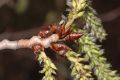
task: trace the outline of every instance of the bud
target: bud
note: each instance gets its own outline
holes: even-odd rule
[[[72,33],[68,35],[64,38],[62,39],[65,41],[71,41],[79,39],[82,35],[81,33]]]
[[[55,25],[51,25],[50,27],[49,25],[50,30],[52,33],[56,33],[57,32],[57,28],[59,28]]]
[[[72,49],[67,46],[63,44],[56,43],[52,43],[51,45],[51,49],[60,55],[64,55],[68,50],[70,50]]]
[[[38,36],[42,37],[40,38],[45,38],[51,35],[52,33],[50,30],[50,26],[48,26],[43,28],[41,29],[43,30],[39,31]]]
[[[65,26],[63,25],[61,26],[60,26],[58,30],[59,32],[58,33],[60,37],[60,38],[64,38],[66,36],[71,33],[71,29],[70,28],[66,30],[65,31]]]
[[[43,46],[39,44],[36,44],[32,46],[32,49],[34,52],[36,54],[43,50]]]

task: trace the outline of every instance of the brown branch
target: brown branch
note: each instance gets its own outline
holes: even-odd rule
[[[118,9],[115,9],[111,11],[107,12],[109,13],[105,13],[101,15],[100,16],[101,20],[104,22],[109,22],[113,20],[114,20],[120,16],[120,8],[116,8]]]
[[[12,40],[16,40],[28,38],[32,37],[32,36],[37,34],[40,30],[41,27],[37,28],[35,28],[23,31],[10,33],[11,32],[5,32],[1,34],[0,35],[0,41],[4,39]]]

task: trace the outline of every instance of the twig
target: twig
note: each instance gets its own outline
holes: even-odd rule
[[[33,36],[32,38],[28,39],[23,39],[16,41],[11,41],[4,39],[4,40],[0,42],[0,50],[5,49],[13,49],[26,48],[30,48],[35,44],[41,44],[44,48],[48,48],[52,42],[55,42],[59,40],[59,36],[57,34],[53,34],[47,38],[44,39],[39,37],[40,36]]]
[[[104,22],[108,22],[114,20],[120,16],[120,8],[118,8],[113,10],[112,10],[106,13],[102,14],[99,16],[102,20]]]
[[[0,35],[0,41],[4,39],[12,40],[16,40],[20,39],[29,38],[36,34],[41,30],[39,29],[43,26],[40,27],[31,29],[17,32],[5,32],[1,34]]]

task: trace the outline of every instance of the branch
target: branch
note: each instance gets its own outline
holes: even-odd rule
[[[43,47],[48,48],[52,42],[57,42],[59,40],[59,36],[57,34],[53,34],[47,38],[44,39],[39,37],[40,36],[33,36],[32,38],[28,39],[23,39],[16,41],[10,41],[6,39],[4,39],[4,40],[0,42],[0,50],[7,49],[13,49],[26,48],[30,48],[35,44],[41,44]]]
[[[109,13],[105,13],[101,15],[100,14],[100,18],[101,18],[103,22],[108,22],[114,20],[120,16],[120,8],[116,8],[118,9],[115,9],[111,11],[107,12]]]
[[[38,32],[42,29],[40,28],[44,26],[41,26],[37,28],[33,28],[28,30],[17,32],[12,32],[14,33],[9,32],[5,32],[1,34],[0,35],[0,41],[4,39],[12,40],[16,40],[24,38],[22,39],[27,38],[33,37],[31,36],[34,35],[38,33]]]

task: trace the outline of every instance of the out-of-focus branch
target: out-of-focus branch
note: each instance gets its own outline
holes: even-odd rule
[[[0,41],[4,39],[15,40],[27,38],[33,37],[32,36],[37,34],[39,31],[41,27],[37,28],[35,28],[23,31],[17,32],[12,32],[14,33],[10,32],[5,32],[1,34],[0,35]]]
[[[11,0],[0,0],[0,7],[4,5],[5,4],[6,4]]]
[[[0,0],[0,7],[1,7],[5,5],[9,5],[7,6],[11,7],[15,6],[16,0]]]
[[[100,15],[100,19],[101,18],[103,22],[108,22],[114,20],[120,16],[120,8],[116,8],[118,9],[115,9],[106,13]]]

